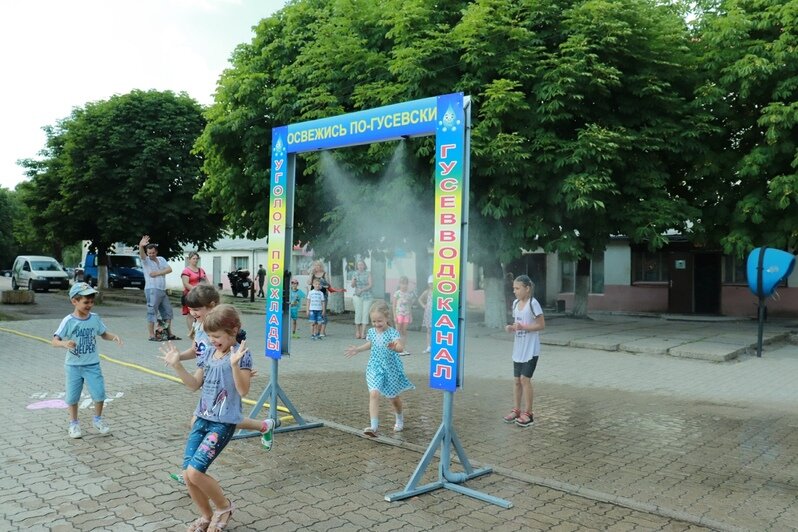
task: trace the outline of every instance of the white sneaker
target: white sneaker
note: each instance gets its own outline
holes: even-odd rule
[[[70,437],[75,439],[80,438],[82,438],[82,435],[81,430],[79,424],[75,423],[69,425],[68,433]]]
[[[96,430],[102,435],[103,435],[107,434],[110,430],[110,426],[109,428],[104,422],[102,418],[93,421],[93,425]]]
[[[427,346],[423,352],[426,353],[430,353],[431,349],[430,346]]]

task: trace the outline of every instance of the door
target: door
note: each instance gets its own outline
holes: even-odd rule
[[[526,254],[506,265],[505,270],[508,273],[512,273],[514,277],[523,274],[528,275],[535,284],[534,296],[544,307],[547,301],[546,292],[546,259],[547,255],[543,253],[534,253],[532,254]],[[508,295],[511,304],[513,298],[511,288]]]
[[[219,289],[223,288],[222,287],[221,278],[222,280],[221,271],[221,256],[214,256],[213,259],[212,273],[212,277],[211,282],[216,282]]]
[[[695,312],[699,314],[717,314],[720,312],[721,270],[721,255],[717,253],[701,253],[694,255],[694,279],[695,285],[694,290]]]
[[[535,284],[534,297],[543,305],[545,305],[547,300],[546,295],[546,254],[533,254],[527,256],[527,274]]]
[[[669,257],[668,269],[669,273],[668,308],[668,313],[685,314],[690,314],[694,312],[693,295],[693,260],[691,254],[686,252],[670,252]]]

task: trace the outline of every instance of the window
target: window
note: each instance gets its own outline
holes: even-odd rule
[[[232,257],[232,270],[234,271],[238,269],[242,269],[244,270],[248,269],[248,261],[249,257],[245,256],[241,256],[237,257]]]
[[[593,255],[591,261],[590,284],[590,293],[604,293],[604,253],[598,253]]]
[[[561,292],[575,292],[575,262],[571,261],[561,261]]]
[[[632,251],[632,282],[666,282],[668,279],[667,258],[667,254],[659,251],[655,252],[643,251]]]
[[[725,255],[723,258],[724,272],[724,282],[730,284],[747,284],[746,260],[737,258],[734,256],[729,256]]]
[[[113,255],[109,255],[109,258],[112,265],[117,267],[132,268],[141,268],[141,262],[139,256]]]
[[[599,294],[604,292],[604,252],[594,254],[591,258],[590,270],[589,293]],[[560,260],[561,272],[561,292],[575,292],[576,266],[576,261],[564,261]]]

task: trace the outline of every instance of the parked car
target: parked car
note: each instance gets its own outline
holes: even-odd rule
[[[9,269],[7,270],[0,270],[0,276],[5,277],[11,277],[12,272],[13,271]]]
[[[21,287],[31,290],[41,290],[45,291],[50,288],[68,289],[69,285],[69,278],[58,262],[54,258],[45,256],[18,256],[15,260],[12,270],[12,288],[16,290]]]
[[[108,254],[106,265],[108,269],[108,282],[110,286],[115,288],[134,287],[143,289],[145,284],[144,274],[141,265],[141,261],[139,255]],[[98,259],[96,253],[87,253],[82,272],[82,280],[93,286],[97,286],[97,280],[99,276],[98,267]],[[77,282],[77,273],[75,279]]]

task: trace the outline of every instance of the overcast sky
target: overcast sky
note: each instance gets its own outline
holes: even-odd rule
[[[0,101],[3,105],[0,150],[0,187],[11,189],[25,177],[16,160],[35,157],[44,146],[45,136],[41,128],[69,115],[73,108],[136,89],[184,91],[205,106],[211,102],[216,83],[236,45],[251,41],[253,26],[285,5],[286,0],[15,0],[0,2],[0,69],[4,74],[0,86]]]

